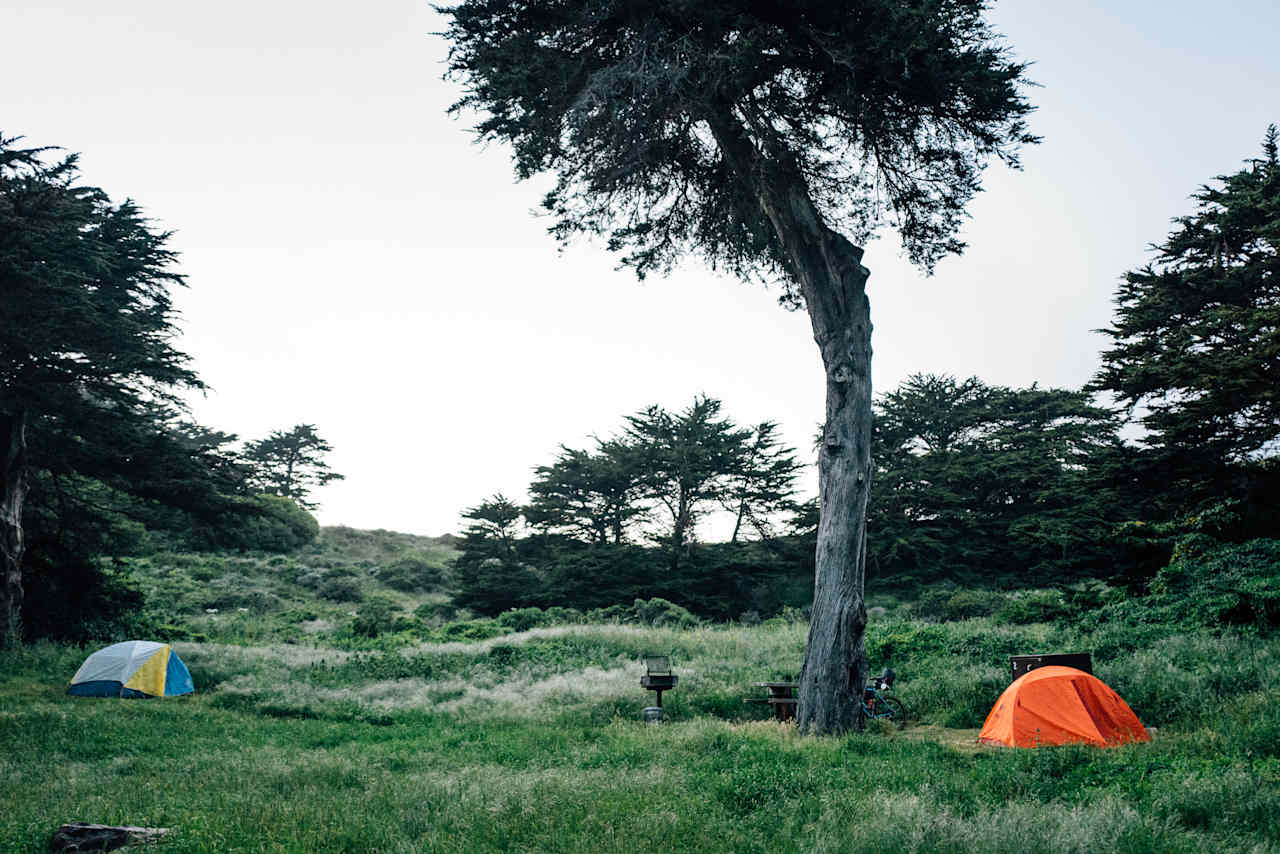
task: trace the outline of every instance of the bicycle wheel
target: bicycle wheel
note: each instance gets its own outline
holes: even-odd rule
[[[885,695],[877,699],[877,716],[890,721],[900,730],[906,726],[907,712],[904,704],[894,696]]]

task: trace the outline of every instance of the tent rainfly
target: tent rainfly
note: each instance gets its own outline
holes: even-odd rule
[[[78,696],[136,698],[174,696],[193,692],[194,688],[189,671],[177,654],[169,645],[150,641],[126,641],[109,646],[95,652],[88,657],[72,679],[67,694]]]
[[[1045,666],[1033,670],[1015,680],[1002,694],[989,714],[980,732],[979,741],[988,744],[1018,747],[1031,747],[1077,743],[1110,746],[1136,741],[1150,741],[1150,736],[1136,715],[1118,694],[1098,678],[1075,668],[1060,666]]]

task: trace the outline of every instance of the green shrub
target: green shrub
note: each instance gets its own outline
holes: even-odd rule
[[[459,609],[450,601],[427,601],[418,606],[414,611],[414,615],[424,622],[453,620],[457,616]]]
[[[574,624],[582,622],[584,618],[583,613],[577,609],[557,606],[553,606],[545,609],[545,613],[551,624],[556,625]]]
[[[258,495],[240,499],[241,507],[237,513],[197,536],[206,541],[194,543],[205,548],[233,549],[245,551],[290,552],[315,541],[319,532],[319,525],[315,517],[288,498],[274,495]]]
[[[1122,589],[1113,587],[1098,579],[1091,579],[1068,586],[1062,592],[1062,597],[1072,615],[1080,615],[1109,604],[1117,603],[1125,598],[1125,593]]]
[[[1179,542],[1168,565],[1159,570],[1151,582],[1148,595],[1113,601],[1082,615],[1086,624],[1095,627],[1110,623],[1190,628],[1198,627],[1221,628],[1234,626],[1265,633],[1280,627],[1280,539],[1257,539],[1239,543],[1223,543],[1202,534],[1192,534]]]
[[[357,579],[346,575],[331,575],[323,578],[316,593],[322,598],[340,602],[360,602],[363,598],[363,592]]]
[[[522,632],[538,627],[551,625],[553,621],[551,617],[541,609],[536,607],[513,609],[502,613],[496,618],[496,622],[506,630],[512,632]]]
[[[1035,623],[1049,622],[1070,617],[1077,612],[1068,604],[1061,591],[1055,590],[1031,590],[1009,594],[994,615],[996,622],[1007,625],[1025,625]]]
[[[601,623],[618,622],[629,622],[634,621],[635,617],[634,609],[626,606],[614,605],[603,608],[595,608],[586,612],[586,617],[589,621]]]
[[[272,593],[255,589],[221,589],[213,588],[201,603],[202,608],[226,611],[236,609],[244,609],[257,613],[262,613],[279,610],[282,606],[281,600]]]
[[[507,633],[505,629],[498,624],[496,620],[482,618],[480,619],[453,622],[442,627],[439,631],[440,636],[446,640],[486,640]]]
[[[649,600],[635,599],[632,608],[636,621],[644,624],[677,628],[690,628],[699,625],[701,621],[688,610],[665,599],[655,597]]]
[[[220,562],[215,559],[193,565],[188,568],[187,572],[194,581],[205,583],[219,577],[223,574],[224,569]]]
[[[373,595],[364,601],[352,623],[353,634],[363,637],[373,638],[394,629],[399,608],[395,601],[385,596]]]
[[[443,580],[443,574],[440,566],[424,555],[415,553],[402,556],[388,565],[381,568],[377,573],[378,580],[389,587],[404,592],[414,592],[437,588]]]
[[[201,609],[233,610],[243,608],[259,613],[278,610],[282,607],[281,600],[275,595],[257,587],[254,581],[247,577],[238,573],[231,573],[216,579],[195,593],[196,606]]]
[[[951,621],[992,615],[1005,603],[1005,595],[996,591],[955,589],[951,586],[927,590],[910,609],[918,617],[940,621]]]
[[[150,637],[169,643],[181,641],[196,642],[204,642],[208,640],[205,634],[192,631],[189,627],[179,624],[165,624],[156,625]]]

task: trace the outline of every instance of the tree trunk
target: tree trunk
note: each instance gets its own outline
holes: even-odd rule
[[[863,639],[866,622],[864,599],[865,559],[865,519],[871,480],[871,326],[865,284],[870,272],[861,265],[862,250],[826,225],[811,198],[802,173],[783,156],[766,157],[758,152],[731,111],[709,116],[707,121],[730,167],[754,192],[780,243],[791,273],[803,296],[826,374],[826,415],[819,461],[820,520],[817,539],[814,601],[799,688],[797,724],[803,732],[837,734],[860,725],[859,711],[867,667]]]
[[[0,413],[0,648],[10,648],[21,643],[21,610],[23,602],[22,565],[24,542],[22,523],[23,506],[28,486],[26,466],[25,413],[20,409],[14,413]]]
[[[736,544],[746,508],[746,500],[741,500],[738,509],[736,516],[735,525],[730,540],[730,544]]]
[[[689,521],[689,514],[688,505],[683,494],[680,495],[674,520],[672,539],[672,549],[670,566],[673,577],[678,573],[682,556],[684,551]]]

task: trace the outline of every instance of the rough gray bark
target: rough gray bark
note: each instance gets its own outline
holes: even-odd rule
[[[25,413],[19,410],[11,413],[0,412],[0,649],[15,646],[21,641],[21,611],[23,600],[23,591],[21,570],[24,547],[22,520],[23,506],[28,486],[26,466]]]
[[[867,672],[864,644],[865,517],[871,482],[871,326],[865,284],[870,272],[861,265],[862,250],[826,225],[809,195],[804,178],[783,153],[761,156],[729,109],[706,117],[721,151],[738,178],[752,185],[762,210],[772,226],[803,297],[826,373],[826,415],[819,461],[819,492],[821,511],[816,550],[815,596],[800,683],[797,724],[803,732],[839,733],[858,726],[861,695]]]

